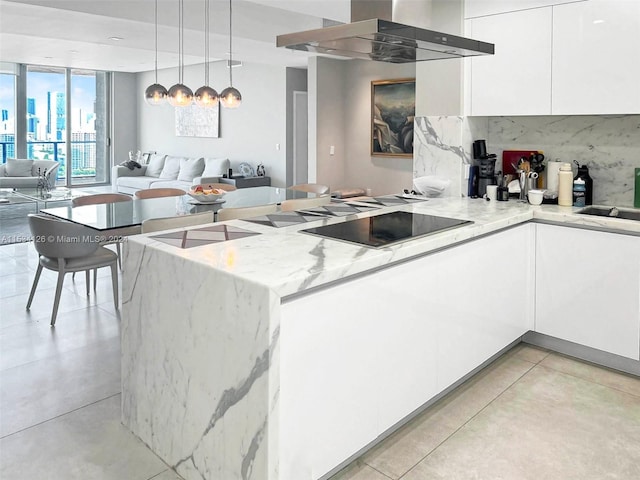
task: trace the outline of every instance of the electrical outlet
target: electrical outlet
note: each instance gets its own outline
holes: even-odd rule
[[[329,154],[331,155],[335,155],[335,146],[331,145],[330,148]]]

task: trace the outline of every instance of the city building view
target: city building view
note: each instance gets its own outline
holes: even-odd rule
[[[60,185],[96,183],[104,180],[96,177],[96,164],[98,159],[96,123],[97,79],[100,73],[84,71],[28,66],[26,70],[26,98],[19,99],[17,93],[21,91],[17,84],[21,80],[19,75],[0,73],[0,111],[1,115],[0,136],[2,163],[6,163],[8,158],[23,158],[43,160],[54,160],[60,163],[57,175],[56,183]],[[20,126],[16,112],[19,101],[26,102],[24,123]],[[20,154],[20,141],[24,141],[23,149],[24,155]],[[70,168],[70,177],[66,172]]]

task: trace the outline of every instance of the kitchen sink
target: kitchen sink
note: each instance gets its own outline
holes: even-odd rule
[[[616,207],[597,207],[592,206],[582,209],[576,213],[581,214],[593,215],[612,218],[616,218],[630,220],[640,221],[640,210],[628,210],[620,209]]]

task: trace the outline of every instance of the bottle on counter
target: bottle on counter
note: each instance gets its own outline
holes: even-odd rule
[[[558,206],[573,206],[573,175],[571,165],[570,163],[563,163],[560,168],[558,174]]]
[[[573,182],[573,206],[578,207],[583,207],[587,204],[585,203],[586,197],[586,182],[582,178],[576,177]]]
[[[593,180],[590,176],[588,166],[584,165],[580,166],[578,162],[575,159],[574,162],[578,167],[578,171],[575,177],[574,176],[574,181],[579,178],[585,182],[585,205],[593,205]]]

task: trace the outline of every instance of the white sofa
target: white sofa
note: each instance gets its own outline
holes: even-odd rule
[[[44,175],[52,188],[55,184],[57,171],[59,166],[59,162],[48,160],[14,159],[9,158],[5,164],[0,164],[0,188],[34,188],[38,186],[38,175]]]
[[[160,154],[151,154],[148,163],[132,170],[125,166],[114,166],[112,170],[112,188],[114,192],[124,193],[133,195],[137,190],[153,188],[180,188],[186,191],[193,185],[218,182],[222,175],[226,173],[231,165],[227,158],[197,158],[179,157]]]

